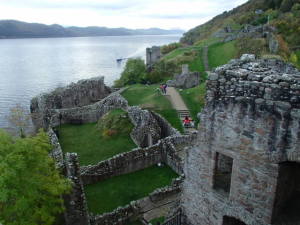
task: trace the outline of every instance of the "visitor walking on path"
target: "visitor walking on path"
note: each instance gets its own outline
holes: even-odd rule
[[[164,94],[168,93],[167,92],[167,84],[164,84],[163,86]]]

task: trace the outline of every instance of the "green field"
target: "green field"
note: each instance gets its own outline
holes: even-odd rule
[[[178,176],[172,169],[167,166],[160,167],[154,166],[149,168],[132,173],[118,176],[95,184],[85,186],[85,191],[87,199],[89,211],[97,214],[101,214],[105,212],[109,212],[120,206],[124,206],[134,200],[140,199],[146,196],[153,191],[158,188],[166,186],[170,184],[172,179]]]
[[[221,65],[228,63],[231,59],[235,58],[237,54],[237,50],[235,46],[235,41],[230,41],[232,42],[222,43],[217,43],[210,46],[209,45],[208,52],[208,59],[210,68],[215,68]]]
[[[147,85],[135,84],[137,85],[132,85],[126,90],[122,94],[123,97],[127,99],[130,106],[137,105],[142,108],[152,110],[158,113],[164,117],[172,126],[181,132],[183,132],[183,128],[180,119],[179,120],[176,110],[172,106],[170,101],[158,91],[159,85]]]
[[[150,221],[151,224],[153,225],[157,225],[158,222],[163,223],[165,221],[165,217],[158,217],[160,218],[156,218]]]
[[[72,125],[68,124],[62,125],[59,129],[59,139],[63,152],[74,152],[78,153],[79,157],[80,164],[83,165],[94,164],[98,162],[109,158],[115,155],[120,153],[129,151],[136,147],[136,146],[128,134],[117,134],[111,137],[103,137],[101,133],[97,128],[95,123],[88,123],[90,124],[76,125]],[[133,127],[132,123],[128,125]]]
[[[181,94],[181,95],[190,112],[193,119],[196,123],[196,126],[199,122],[199,120],[197,117],[197,113],[199,113],[202,109],[204,107],[205,101],[206,88],[205,83],[203,83],[198,86],[193,88],[187,89],[178,92]]]

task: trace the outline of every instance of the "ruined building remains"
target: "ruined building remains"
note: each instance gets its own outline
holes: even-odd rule
[[[146,51],[146,65],[149,70],[152,66],[153,66],[155,62],[159,61],[161,57],[161,51],[159,46],[152,46],[151,48],[147,48]]]
[[[89,105],[98,101],[109,95],[112,92],[111,89],[104,84],[104,77],[97,77],[89,79],[81,80],[76,83],[72,83],[66,87],[62,87],[58,88],[51,92],[42,94],[32,99],[31,102],[30,109],[33,116],[33,122],[36,128],[45,128],[49,125],[49,121],[47,121],[49,116],[49,110],[56,110],[69,109]]]
[[[201,115],[201,124],[196,143],[188,152],[184,169],[186,178],[183,184],[182,208],[187,220],[186,224],[201,225],[284,225],[295,225],[300,224],[300,87],[300,72],[290,65],[275,59],[266,59],[256,60],[254,55],[243,55],[240,59],[231,60],[229,64],[217,68],[210,75],[207,82],[207,88],[206,105]]]

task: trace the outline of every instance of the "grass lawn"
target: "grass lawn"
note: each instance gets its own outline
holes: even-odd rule
[[[180,119],[179,120],[176,110],[172,106],[170,101],[166,97],[162,95],[156,90],[160,85],[151,85],[145,86],[147,85],[135,84],[137,85],[132,85],[126,90],[121,95],[128,100],[129,105],[137,105],[141,107],[141,108],[153,110],[161,115],[175,128],[181,132],[183,132],[183,128]]]
[[[157,225],[158,222],[163,223],[165,221],[165,217],[161,217],[154,219],[149,222],[153,225]]]
[[[172,179],[178,177],[178,176],[172,169],[167,166],[160,167],[155,166],[148,168],[132,173],[118,176],[98,183],[86,186],[85,190],[89,211],[95,214],[101,214],[105,212],[109,212],[120,206],[124,206],[134,200],[140,199],[146,196],[153,191],[158,188],[166,186],[170,184]]]
[[[116,134],[111,137],[103,137],[99,131],[96,127],[96,123],[88,123],[90,124],[76,125],[72,125],[68,124],[62,125],[59,129],[59,139],[63,152],[74,152],[78,153],[79,157],[80,164],[83,165],[94,164],[98,162],[109,158],[117,154],[128,151],[136,147],[136,146],[128,134],[120,133],[122,134]],[[134,126],[130,123],[132,127]]]
[[[197,117],[197,113],[201,111],[205,103],[205,99],[206,89],[205,83],[200,84],[200,85],[193,88],[183,90],[178,93],[180,93],[190,112],[193,119],[196,123],[196,126],[199,122],[199,120]]]
[[[208,56],[209,64],[210,68],[215,68],[218,66],[228,63],[229,60],[235,58],[237,54],[237,50],[235,46],[235,41],[230,41],[232,42],[222,43],[217,43],[210,46],[209,47],[208,52]]]

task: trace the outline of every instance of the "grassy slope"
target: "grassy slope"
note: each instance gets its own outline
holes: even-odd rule
[[[192,51],[197,51],[198,53],[198,55],[191,61],[186,63],[190,66],[189,67],[190,71],[195,71],[202,72],[205,70],[202,58],[202,46],[190,46],[192,47],[180,48],[176,49],[172,51],[168,54],[163,57],[164,60],[174,60],[175,58],[179,58],[184,56],[184,53]]]
[[[205,83],[203,83],[199,85],[199,86],[181,91],[180,93],[183,99],[190,111],[192,117],[195,122],[196,120],[196,124],[198,124],[199,121],[197,117],[197,113],[199,113],[202,109],[205,103],[205,98],[206,88]]]
[[[128,151],[136,147],[136,146],[128,134],[116,135],[112,137],[104,138],[96,128],[96,123],[89,123],[91,124],[75,125],[63,124],[59,130],[60,137],[59,140],[63,150],[63,152],[74,152],[78,153],[79,157],[80,164],[83,165],[94,164],[98,162],[109,158],[117,154]]]
[[[157,188],[169,185],[172,179],[177,177],[177,174],[173,170],[166,166],[162,167],[153,166],[149,168],[132,173],[119,176],[94,184],[85,186],[85,189],[89,210],[94,213],[101,214],[105,212],[109,212],[113,210],[119,206],[124,206],[134,200],[136,200],[146,196]]]
[[[183,132],[183,130],[181,122],[179,118],[178,117],[176,110],[173,109],[171,104],[169,100],[164,96],[159,93],[156,89],[157,89],[159,85],[149,85],[149,86],[137,84],[138,85],[133,85],[131,86],[125,91],[121,94],[128,100],[129,105],[138,105],[143,108],[152,110],[158,113],[164,117],[170,124],[181,132]]]
[[[236,57],[237,53],[237,50],[235,46],[235,41],[230,41],[232,42],[222,43],[217,43],[210,46],[208,50],[208,56],[209,64],[210,68],[214,68],[221,65],[228,63],[229,60]]]

